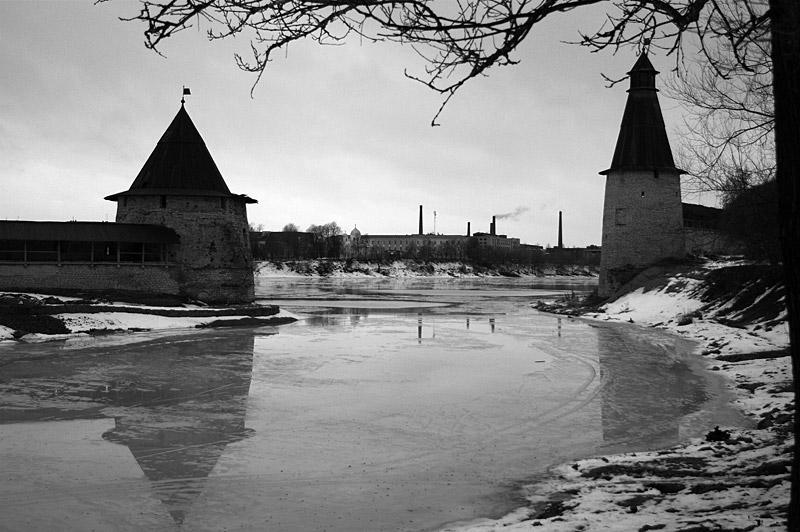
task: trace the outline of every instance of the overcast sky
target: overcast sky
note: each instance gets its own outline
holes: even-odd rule
[[[564,211],[564,240],[567,247],[600,244],[604,177],[597,174],[610,164],[625,102],[627,83],[607,90],[601,75],[622,76],[636,60],[633,49],[592,55],[584,48],[560,43],[596,27],[597,12],[579,10],[543,25],[518,53],[519,65],[490,71],[490,77],[471,81],[449,104],[435,129],[429,125],[442,97],[403,76],[403,69],[422,74],[422,67],[411,49],[392,43],[320,47],[311,42],[294,46],[271,66],[250,98],[253,75],[239,71],[232,60],[234,51],[247,52],[247,40],[208,43],[203,31],[188,30],[166,43],[163,58],[143,46],[142,24],[117,20],[137,11],[137,3],[123,0],[96,6],[90,1],[0,1],[0,91],[0,218],[15,220],[114,220],[116,204],[102,197],[127,189],[179,108],[182,85],[192,88],[186,106],[231,190],[259,200],[248,208],[249,221],[276,231],[290,221],[302,228],[335,220],[348,232],[355,226],[367,234],[416,233],[419,204],[424,205],[426,232],[433,230],[433,210],[437,211],[436,232],[461,235],[471,220],[473,231],[487,231],[491,216],[524,209],[520,215],[498,221],[498,232],[543,245],[556,244],[558,210]],[[674,149],[682,113],[662,92],[661,103]],[[663,55],[651,58],[664,77],[674,62]]]

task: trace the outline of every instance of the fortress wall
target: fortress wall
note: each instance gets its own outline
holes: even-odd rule
[[[1,263],[0,268],[0,289],[12,291],[32,291],[52,289],[97,290],[120,290],[156,294],[167,294],[176,295],[180,292],[177,280],[177,270],[174,266],[122,264],[84,264],[64,263],[60,265],[49,263]]]
[[[685,239],[686,253],[694,255],[721,254],[735,254],[743,252],[743,246],[732,238],[718,230],[705,228],[684,227]]]

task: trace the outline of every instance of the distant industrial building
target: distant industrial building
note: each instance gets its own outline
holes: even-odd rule
[[[265,260],[295,260],[319,258],[369,260],[417,259],[424,260],[452,260],[490,262],[512,262],[532,264],[549,262],[558,263],[599,264],[599,247],[579,248],[544,248],[539,245],[521,244],[520,239],[497,233],[497,221],[494,215],[489,225],[489,231],[471,233],[471,222],[467,222],[466,234],[461,235],[425,233],[422,206],[420,206],[417,234],[365,234],[355,226],[348,234],[324,238],[317,234],[306,232],[252,232],[251,237],[254,258]]]

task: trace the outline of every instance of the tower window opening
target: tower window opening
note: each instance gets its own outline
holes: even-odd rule
[[[627,213],[625,208],[617,208],[615,211],[615,225],[627,225]]]
[[[161,195],[163,196],[160,196],[160,207],[162,208],[166,208],[167,203],[167,199],[165,195]]]
[[[645,196],[645,191],[641,191],[641,197],[644,198]]]

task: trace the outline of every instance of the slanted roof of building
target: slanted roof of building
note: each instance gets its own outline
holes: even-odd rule
[[[179,237],[175,231],[164,226],[148,224],[135,224],[104,222],[86,222],[82,221],[66,222],[42,221],[0,221],[0,240],[55,241],[110,242],[178,243]]]
[[[235,197],[249,203],[257,202],[245,195],[236,195],[231,193],[202,138],[183,105],[180,109],[164,133],[132,184],[128,191],[114,194],[104,198],[115,202],[120,196],[149,194],[168,195],[207,195],[229,197]]]
[[[643,52],[629,73],[630,79],[630,87],[615,150],[610,168],[599,173],[605,175],[613,171],[637,170],[658,171],[676,171],[684,173],[675,166],[658,99],[655,78],[658,73],[653,66],[645,52]]]

